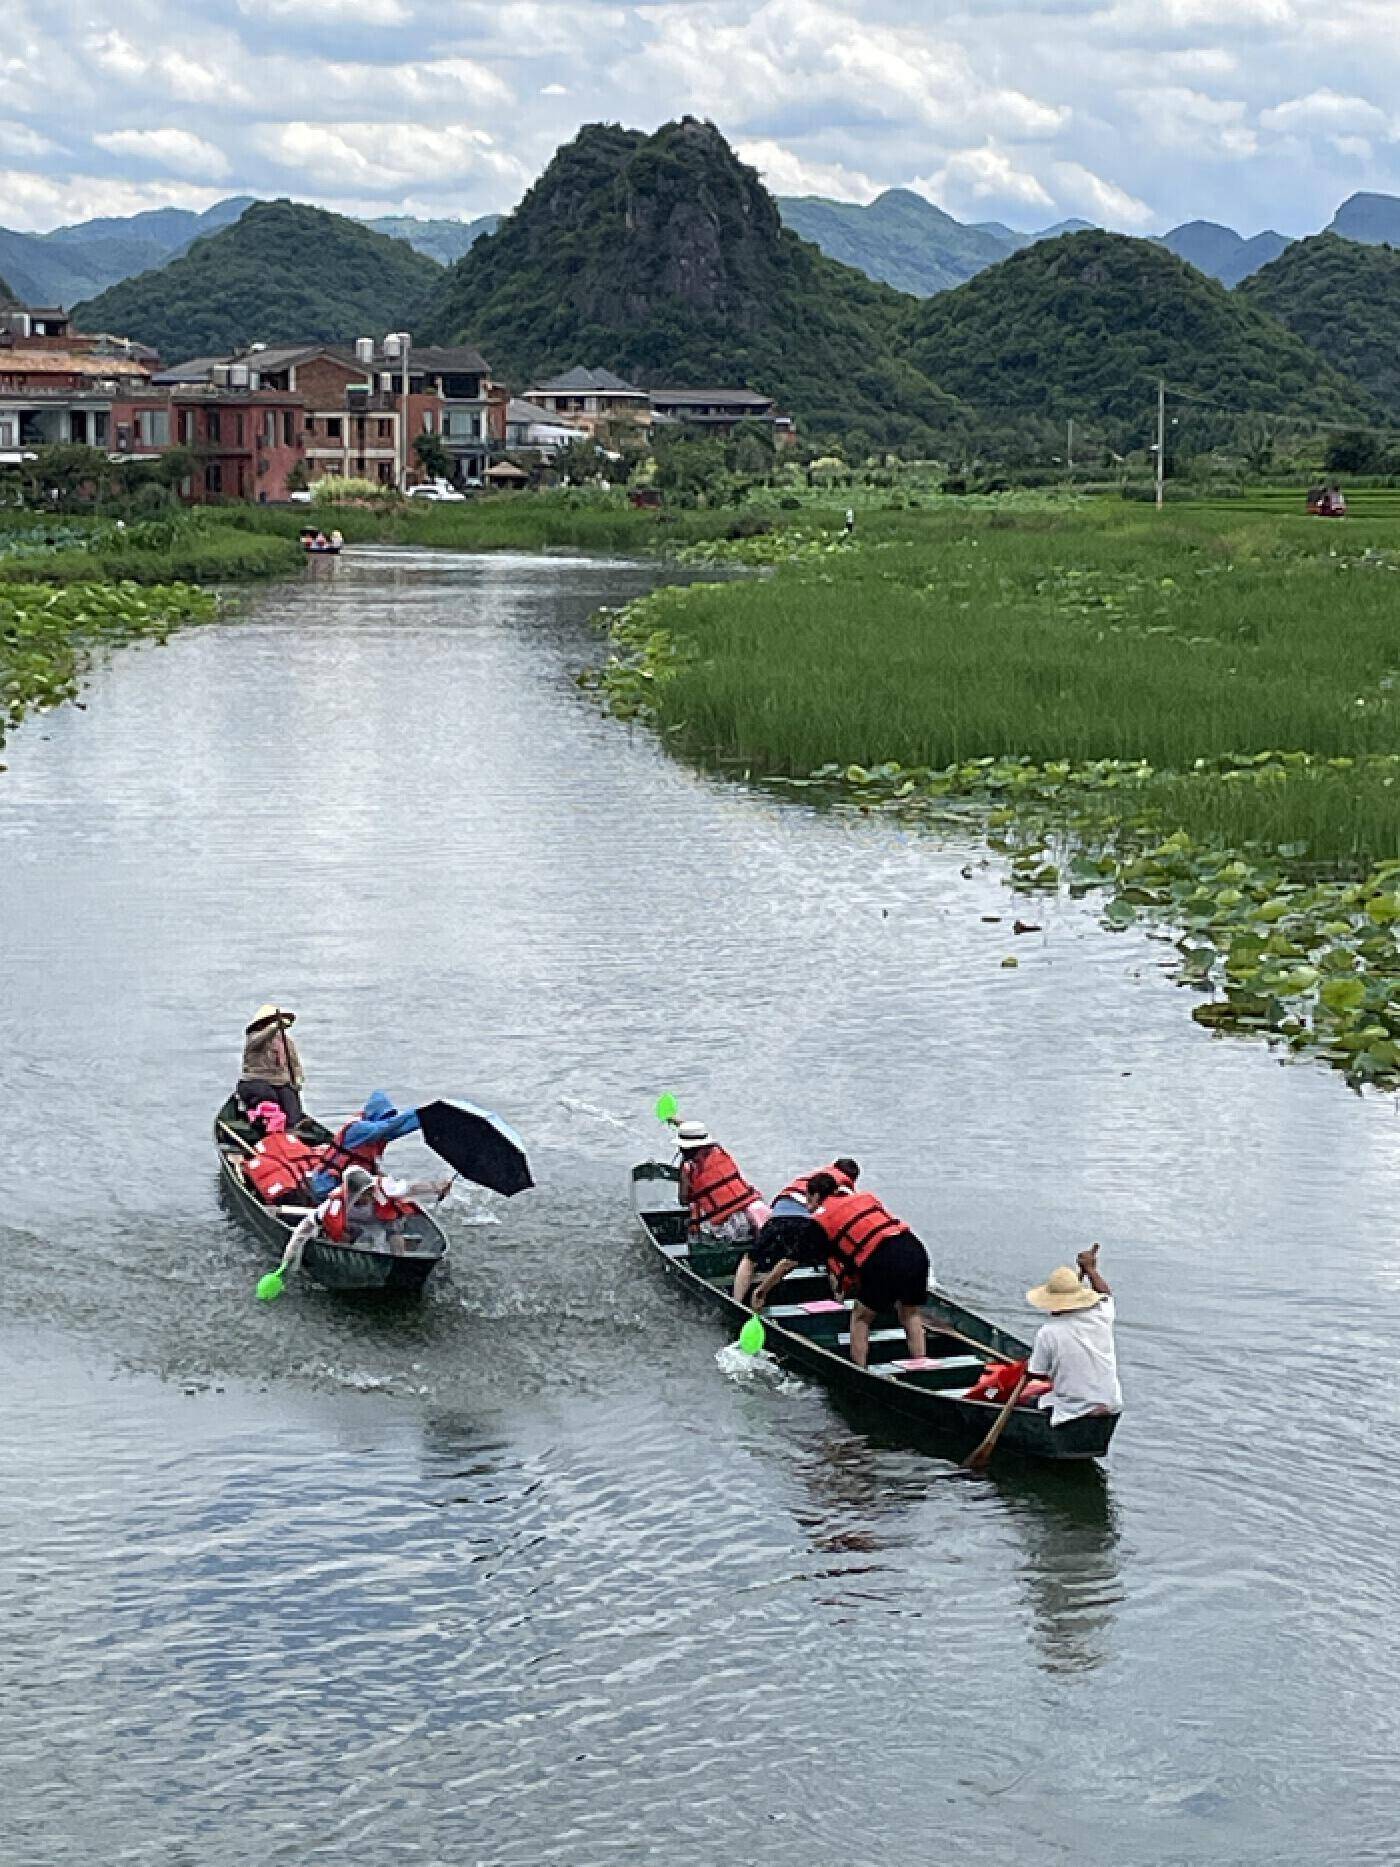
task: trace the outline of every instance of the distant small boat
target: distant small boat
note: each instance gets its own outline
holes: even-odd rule
[[[925,1306],[927,1352],[922,1362],[909,1361],[904,1333],[891,1316],[879,1316],[871,1333],[870,1366],[863,1370],[849,1360],[850,1305],[833,1301],[825,1273],[796,1271],[775,1291],[775,1302],[762,1312],[768,1347],[779,1361],[792,1364],[845,1395],[902,1418],[937,1450],[959,1458],[979,1444],[1002,1411],[996,1402],[965,1398],[989,1361],[1020,1361],[1028,1355],[1030,1345],[931,1288]],[[677,1169],[650,1161],[632,1170],[633,1205],[641,1226],[667,1271],[718,1309],[736,1332],[753,1312],[728,1295],[742,1248],[689,1239],[687,1213],[676,1202]],[[1098,1459],[1107,1452],[1119,1415],[1093,1415],[1052,1427],[1049,1413],[1034,1405],[1019,1405],[1008,1420],[998,1450],[1056,1462]]]
[[[317,545],[313,543],[303,543],[303,549],[309,555],[340,555],[343,547],[339,545],[328,544],[324,545]]]
[[[340,1245],[317,1235],[306,1244],[301,1270],[326,1289],[339,1292],[366,1292],[392,1296],[419,1295],[434,1270],[448,1258],[449,1240],[439,1224],[428,1213],[420,1211],[406,1220],[404,1229],[408,1248],[402,1252],[368,1247],[349,1242]],[[244,1175],[242,1163],[252,1151],[256,1133],[243,1118],[232,1097],[220,1110],[214,1125],[224,1203],[281,1257],[296,1224],[309,1207],[270,1207],[261,1200]],[[331,1130],[309,1118],[300,1125],[297,1133],[315,1145],[332,1140]]]

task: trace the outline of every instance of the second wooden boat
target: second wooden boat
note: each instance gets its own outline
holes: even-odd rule
[[[858,1368],[849,1358],[850,1305],[833,1300],[824,1273],[797,1271],[786,1279],[763,1314],[768,1348],[781,1361],[809,1373],[842,1394],[900,1418],[938,1450],[958,1458],[981,1442],[1001,1410],[995,1402],[966,1398],[988,1362],[1022,1360],[1031,1345],[931,1288],[926,1304],[927,1354],[921,1362],[910,1361],[903,1331],[890,1316],[878,1317],[871,1334],[869,1368]],[[728,1295],[742,1248],[689,1239],[686,1211],[677,1204],[677,1169],[654,1161],[637,1166],[632,1172],[633,1206],[646,1236],[668,1273],[720,1310],[735,1333],[753,1312]],[[1032,1404],[1017,1406],[1007,1423],[997,1451],[1050,1461],[1089,1461],[1105,1455],[1119,1420],[1116,1414],[1092,1415],[1052,1427],[1049,1413]]]

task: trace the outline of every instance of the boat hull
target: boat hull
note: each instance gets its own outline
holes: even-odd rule
[[[813,1376],[853,1406],[898,1422],[936,1450],[958,1458],[978,1445],[1002,1411],[996,1402],[963,1399],[957,1392],[920,1385],[918,1377],[883,1370],[878,1361],[866,1370],[855,1365],[836,1340],[846,1314],[786,1320],[775,1313],[789,1289],[784,1284],[764,1318],[767,1348],[780,1361]],[[645,1234],[668,1275],[719,1311],[735,1334],[753,1312],[729,1296],[727,1285],[741,1252],[736,1247],[693,1247],[687,1238],[686,1216],[675,1203],[675,1169],[659,1163],[646,1163],[633,1171],[633,1205]],[[998,1453],[1058,1463],[1094,1460],[1107,1453],[1119,1416],[1094,1415],[1053,1428],[1047,1411],[1023,1405],[1012,1412],[998,1445]],[[939,1292],[931,1290],[925,1307],[932,1359],[961,1348],[982,1359],[1020,1359],[1028,1354],[1030,1345]],[[892,1325],[894,1317],[879,1317],[875,1329]],[[969,1386],[977,1370],[969,1369]]]
[[[449,1242],[441,1227],[429,1214],[420,1211],[405,1224],[411,1248],[402,1253],[368,1249],[315,1237],[307,1243],[302,1260],[302,1272],[328,1291],[395,1298],[416,1297],[448,1255]],[[226,1208],[270,1248],[268,1258],[281,1259],[296,1222],[264,1204],[247,1184],[238,1165],[245,1152],[241,1143],[247,1132],[232,1101],[219,1111],[214,1130],[219,1162],[221,1198]],[[329,1130],[318,1130],[323,1139],[330,1140]]]

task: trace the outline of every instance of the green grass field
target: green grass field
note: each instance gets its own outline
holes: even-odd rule
[[[1294,1047],[1318,1050],[1357,1083],[1400,1084],[1400,495],[1375,493],[1340,525],[1299,515],[1296,497],[1171,506],[1013,498],[862,516],[850,545],[811,529],[790,562],[756,579],[658,591],[610,619],[621,652],[602,680],[616,711],[650,719],[690,753],[774,776],[838,784],[866,808],[937,814],[952,798],[981,802],[990,839],[1010,856],[1017,886],[1106,888],[1112,925],[1159,915],[1179,929],[1185,977],[1224,994],[1196,1012],[1215,1027],[1267,1030]]]

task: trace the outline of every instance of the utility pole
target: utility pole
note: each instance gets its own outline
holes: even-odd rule
[[[1067,464],[1068,474],[1072,478],[1074,470],[1074,443],[1075,423],[1073,418],[1069,418],[1067,433]]]
[[[1165,489],[1166,400],[1166,386],[1164,377],[1158,380],[1158,415],[1156,461],[1156,506],[1159,511],[1164,507]]]

